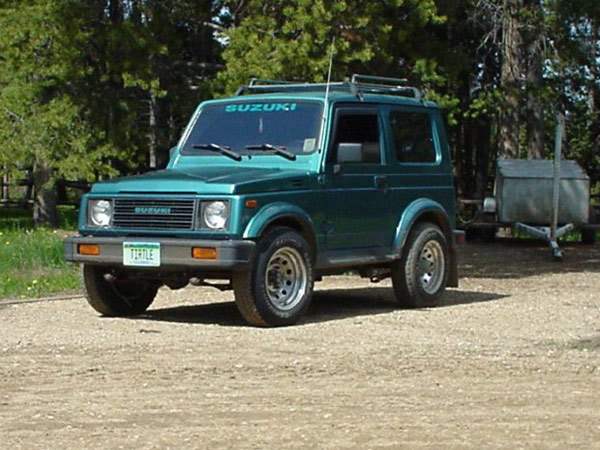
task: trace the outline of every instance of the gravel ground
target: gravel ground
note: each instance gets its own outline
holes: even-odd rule
[[[101,318],[81,299],[0,305],[0,438],[2,448],[300,448],[455,447],[600,448],[600,246],[568,246],[564,263],[551,262],[548,250],[538,243],[504,241],[500,244],[469,244],[461,250],[461,287],[449,290],[440,307],[417,310],[396,309],[389,281],[374,285],[355,277],[331,277],[318,284],[310,312],[299,326],[276,329],[247,328],[233,305],[233,295],[208,288],[191,288],[178,291],[162,290],[148,313],[131,319]]]

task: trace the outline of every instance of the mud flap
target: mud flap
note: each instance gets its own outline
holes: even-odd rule
[[[459,286],[458,275],[458,269],[457,254],[456,250],[454,246],[449,249],[450,257],[450,265],[448,275],[447,286],[455,288]]]
[[[458,257],[456,249],[456,245],[463,245],[465,242],[465,232],[461,230],[453,230],[452,237],[451,246],[449,250],[450,256],[450,264],[448,276],[447,287],[459,287],[458,272]]]

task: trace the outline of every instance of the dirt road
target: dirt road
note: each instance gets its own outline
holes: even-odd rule
[[[0,446],[4,448],[285,448],[469,447],[600,448],[600,247],[567,246],[565,263],[550,262],[548,250],[539,244],[506,242],[502,245],[469,244],[461,251],[461,288],[449,290],[441,307],[419,310],[396,310],[389,283],[374,285],[355,277],[335,277],[318,284],[311,311],[301,325],[280,329],[259,329],[246,327],[234,307],[232,294],[209,289],[162,290],[148,313],[133,319],[99,318],[82,299],[0,306]]]

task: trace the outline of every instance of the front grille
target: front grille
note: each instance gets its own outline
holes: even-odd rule
[[[114,200],[114,206],[113,227],[117,228],[138,229],[183,229],[187,230],[193,228],[194,222],[195,201],[192,199],[173,200],[165,199],[119,198]]]

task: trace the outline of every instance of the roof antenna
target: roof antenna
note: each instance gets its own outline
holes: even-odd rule
[[[328,97],[330,84],[331,80],[332,66],[334,53],[335,47],[334,49],[335,39],[335,35],[332,39],[330,54],[330,58],[329,65],[327,81],[325,97],[325,98],[327,102]]]
[[[328,108],[328,99],[330,87],[333,59],[334,54],[335,36],[333,36],[331,44],[330,56],[328,73],[326,86],[325,97],[325,102],[322,119],[323,126],[326,120],[326,115]]]

